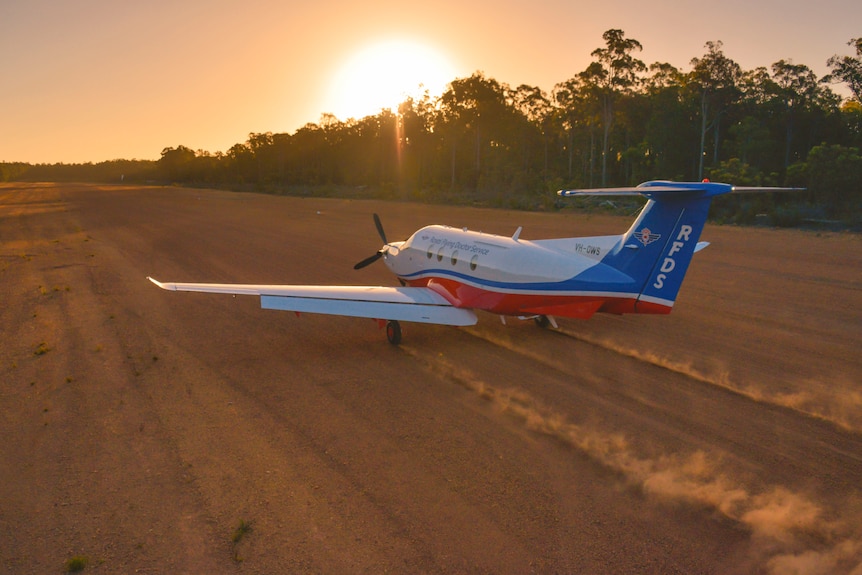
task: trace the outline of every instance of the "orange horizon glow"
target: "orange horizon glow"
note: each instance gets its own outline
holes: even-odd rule
[[[834,54],[851,54],[847,41],[861,34],[862,4],[845,0],[826,0],[816,5],[793,0],[777,14],[774,7],[730,0],[704,20],[703,4],[687,6],[667,0],[649,4],[632,0],[587,7],[562,0],[537,0],[527,8],[511,0],[467,4],[442,0],[432,7],[386,1],[376,4],[328,0],[300,6],[269,0],[254,0],[238,5],[191,0],[137,4],[92,0],[85,5],[69,0],[10,3],[0,9],[0,109],[5,117],[0,135],[0,162],[77,163],[122,159],[157,159],[164,148],[181,145],[214,153],[246,141],[250,132],[292,132],[331,113],[341,120],[378,113],[380,109],[397,106],[402,95],[421,96],[420,82],[435,97],[452,81],[480,71],[504,84],[537,86],[550,93],[556,83],[568,80],[588,66],[605,30],[618,27],[645,47],[637,56],[649,65],[659,60],[688,71],[690,58],[703,56],[706,41],[722,40],[724,53],[748,70],[784,59],[809,66],[820,77],[828,71],[825,61]]]

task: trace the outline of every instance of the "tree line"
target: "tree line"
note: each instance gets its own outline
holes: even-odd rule
[[[554,200],[552,192],[562,188],[636,184],[649,179],[698,180],[704,178],[741,185],[790,185],[810,188],[787,217],[858,218],[862,209],[862,38],[850,40],[855,56],[834,56],[827,61],[830,72],[821,79],[807,66],[784,60],[746,71],[724,53],[722,41],[707,41],[704,55],[692,58],[687,72],[667,63],[646,64],[637,57],[643,46],[616,28],[603,33],[604,45],[594,50],[588,68],[555,85],[550,93],[530,85],[511,86],[479,73],[453,80],[440,97],[407,98],[396,110],[383,109],[376,115],[342,121],[329,113],[291,133],[255,133],[226,151],[213,153],[181,146],[164,148],[158,161],[117,160],[100,164],[54,165],[0,164],[0,179],[120,179],[247,187],[291,193],[367,194],[378,197],[441,201],[476,202],[491,205],[533,208]],[[748,219],[763,206],[731,200],[737,218]],[[829,86],[839,83],[846,85],[853,96],[843,101]]]

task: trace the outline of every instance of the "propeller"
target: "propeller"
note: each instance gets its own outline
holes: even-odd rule
[[[378,215],[374,212],[373,219],[378,233],[382,240],[384,244],[388,244],[388,243],[381,221]]]
[[[385,254],[388,248],[388,243],[382,224],[378,215],[375,212],[373,215],[374,223],[380,237],[384,243],[383,247],[374,254],[356,264],[353,269],[357,270],[363,268],[375,262]]]
[[[354,266],[354,270],[358,270],[363,268],[375,262],[383,256],[384,251],[385,247],[371,256],[361,261]]]

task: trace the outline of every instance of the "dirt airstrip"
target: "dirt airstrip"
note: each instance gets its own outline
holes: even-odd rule
[[[148,274],[165,281],[320,284],[394,284],[383,264],[353,272],[352,265],[380,247],[370,214],[379,212],[390,239],[401,239],[424,224],[442,223],[508,235],[523,225],[522,239],[617,233],[628,227],[629,219],[571,214],[525,213],[383,202],[292,198],[186,189],[7,183],[0,195],[0,572],[63,573],[71,557],[86,559],[85,573],[862,573],[862,240],[859,235],[707,226],[702,238],[713,244],[696,256],[673,313],[668,316],[598,316],[588,321],[559,320],[559,331],[484,314],[472,329],[404,324],[404,344],[396,349],[370,320],[261,311],[257,298],[164,292],[145,280]]]

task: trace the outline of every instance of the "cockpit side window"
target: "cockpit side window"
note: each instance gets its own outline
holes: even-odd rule
[[[470,270],[475,271],[477,267],[478,255],[479,254],[472,256],[470,263]]]

